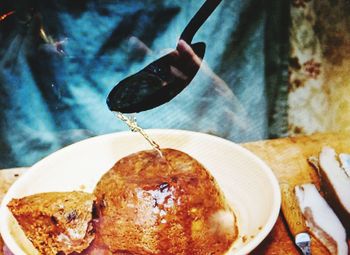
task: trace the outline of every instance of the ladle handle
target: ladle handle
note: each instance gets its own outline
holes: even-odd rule
[[[188,43],[189,44],[191,44],[191,42],[194,36],[198,30],[207,19],[221,2],[223,0],[207,0],[193,17],[185,28],[180,37],[180,39],[182,39]]]

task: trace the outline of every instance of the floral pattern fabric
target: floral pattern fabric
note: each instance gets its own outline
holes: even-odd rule
[[[350,45],[348,44],[350,37],[350,19],[348,14],[350,9],[350,2],[345,0],[334,1],[330,0],[293,0],[291,6],[290,42],[291,46],[289,65],[288,119],[288,132],[290,135],[305,134],[309,134],[317,132],[350,130],[350,97],[348,94],[350,90],[350,74],[347,69],[350,64]]]

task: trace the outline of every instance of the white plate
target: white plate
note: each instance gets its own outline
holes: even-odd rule
[[[250,252],[266,237],[274,225],[279,213],[281,199],[278,182],[272,171],[265,163],[252,153],[238,145],[227,140],[206,134],[179,130],[147,130],[148,134],[164,148],[174,148],[187,153],[196,159],[206,167],[216,179],[228,200],[231,204],[238,218],[240,237],[234,244],[228,254],[242,255]],[[88,139],[66,147],[52,154],[31,167],[9,190],[3,200],[0,210],[0,228],[1,234],[6,244],[15,255],[36,254],[31,245],[26,239],[6,206],[12,198],[17,198],[41,192],[83,190],[91,193],[95,185],[100,178],[118,159],[141,150],[150,149],[149,145],[138,133],[121,132]]]

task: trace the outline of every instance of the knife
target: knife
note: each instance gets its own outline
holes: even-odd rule
[[[294,238],[295,245],[299,248],[303,255],[311,255],[310,245],[311,243],[311,239],[303,216],[298,204],[295,194],[291,185],[287,183],[281,183],[280,186],[282,194],[282,211],[285,218],[288,226],[291,233]]]

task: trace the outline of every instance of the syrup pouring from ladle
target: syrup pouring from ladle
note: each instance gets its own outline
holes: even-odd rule
[[[123,113],[135,113],[151,109],[163,104],[169,101],[182,91],[187,86],[188,86],[198,71],[205,53],[206,46],[204,42],[192,43],[192,39],[198,30],[221,2],[221,0],[207,0],[190,21],[182,33],[176,50],[173,51],[153,62],[140,71],[128,77],[121,81],[112,89],[107,98],[107,104],[110,110]],[[198,61],[194,61],[193,56],[184,52],[187,43],[195,54]]]

